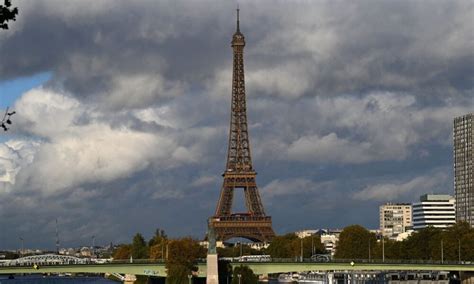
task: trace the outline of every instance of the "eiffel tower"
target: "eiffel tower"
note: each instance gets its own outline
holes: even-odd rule
[[[243,56],[243,51],[245,44],[245,39],[243,35],[240,31],[239,22],[239,9],[237,9],[237,28],[232,40],[231,45],[233,49],[233,69],[231,115],[226,169],[223,175],[224,179],[217,207],[214,216],[209,221],[215,232],[217,240],[225,241],[232,238],[239,237],[245,238],[253,241],[264,242],[270,241],[275,234],[272,228],[271,216],[266,216],[256,183],[256,173],[253,169],[251,155],[247,122]],[[233,196],[236,189],[244,191],[247,213],[232,213]]]

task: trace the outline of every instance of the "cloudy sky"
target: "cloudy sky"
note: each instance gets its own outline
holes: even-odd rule
[[[63,247],[90,243],[94,235],[98,244],[126,242],[138,231],[148,238],[156,228],[163,228],[171,236],[191,235],[200,238],[204,236],[207,218],[214,213],[220,189],[225,162],[230,108],[232,57],[230,41],[235,28],[235,1],[201,1],[25,0],[12,2],[19,7],[18,20],[0,33],[0,107],[12,106],[16,111],[12,128],[0,136],[0,249],[20,247],[19,236],[25,238],[25,247],[54,248],[56,217]],[[272,216],[275,232],[282,233],[307,228],[343,227],[355,223],[371,228],[378,228],[378,206],[385,202],[414,202],[423,193],[453,193],[452,156],[452,118],[474,111],[474,1],[243,1],[239,2],[241,10],[241,29],[246,38],[245,65],[249,124],[254,164],[265,209]],[[244,211],[244,204],[237,202],[234,211]],[[237,192],[237,201],[243,200],[241,192]]]

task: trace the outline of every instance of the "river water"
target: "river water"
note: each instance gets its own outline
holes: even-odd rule
[[[0,276],[0,284],[30,284],[34,283],[41,284],[78,284],[82,283],[93,284],[113,284],[111,283],[117,284],[118,282],[99,277],[56,277],[52,276],[44,277],[37,275],[31,276],[23,276],[15,277],[15,279],[8,279],[8,277]]]

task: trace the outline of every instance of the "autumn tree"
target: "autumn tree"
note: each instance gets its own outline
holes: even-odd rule
[[[207,252],[205,248],[199,245],[199,242],[189,237],[179,239],[170,241],[168,247],[169,247],[168,256],[166,263],[167,275],[168,273],[167,283],[172,284],[184,284],[188,283],[188,275],[193,275],[193,273],[197,272],[197,262],[198,258],[204,258]]]
[[[122,244],[124,245],[120,245],[114,252],[112,256],[114,260],[126,260],[130,259],[132,247],[130,244]]]
[[[167,236],[164,231],[165,230],[157,229],[154,236],[150,239],[148,243],[149,249],[149,255],[150,259],[155,260],[161,260],[165,259],[166,247],[168,240]]]

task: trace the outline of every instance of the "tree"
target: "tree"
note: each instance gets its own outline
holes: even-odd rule
[[[8,29],[9,27],[7,23],[11,20],[11,21],[15,21],[16,20],[16,16],[18,13],[18,8],[14,7],[15,8],[11,8],[11,0],[4,0],[4,4],[0,6],[0,29]]]
[[[251,269],[247,266],[242,266],[242,265],[235,268],[232,275],[232,284],[237,284],[241,283],[250,284],[258,284],[258,276],[253,273],[252,269]],[[239,283],[239,275],[241,276],[240,281]]]
[[[162,229],[157,228],[155,231],[155,235],[149,240],[148,245],[150,247],[154,246],[153,245],[161,243],[162,241],[167,239],[167,236],[164,230]]]
[[[131,245],[129,244],[123,244],[125,245],[121,245],[114,251],[113,256],[113,258],[117,260],[126,260],[130,259],[131,253]]]
[[[474,233],[474,229],[470,227],[469,223],[465,222],[459,222],[454,225],[449,227],[443,231],[442,236],[443,244],[444,260],[457,261],[460,257],[462,261],[463,260],[474,259],[474,238],[471,237]]]
[[[231,266],[229,261],[223,260],[218,260],[218,273],[219,283],[222,284],[227,284],[229,283],[228,280],[231,279],[232,275],[232,266]]]
[[[155,260],[161,260],[165,258],[165,253],[166,245],[168,241],[167,236],[164,231],[165,230],[157,229],[156,228],[155,235],[149,240],[148,244],[149,248],[149,255],[150,259]]]
[[[340,235],[336,248],[335,258],[344,259],[368,259],[372,249],[376,247],[376,238],[375,234],[371,233],[366,229],[359,225],[352,225],[344,228]]]
[[[295,251],[295,247],[293,243],[299,240],[297,236],[293,233],[292,233],[281,236],[275,236],[269,246],[265,251],[273,258],[292,258],[296,257],[300,254]]]
[[[133,259],[144,259],[148,258],[148,248],[146,243],[142,235],[138,233],[134,236],[132,244],[131,251],[131,252]]]
[[[166,261],[166,267],[168,276],[167,283],[176,284],[186,284],[188,280],[188,275],[193,275],[197,270],[197,262],[198,258],[204,258],[206,255],[206,249],[200,245],[197,241],[189,237],[169,241],[169,248],[168,257]]]
[[[16,20],[16,16],[18,13],[18,8],[16,7],[12,8],[11,5],[11,0],[4,0],[4,4],[0,6],[0,29],[8,29],[9,27],[7,23],[11,20],[14,21]],[[0,123],[0,127],[5,131],[9,130],[8,124],[12,124],[10,117],[15,113],[14,111],[10,112],[8,112],[8,107],[3,118],[1,122]]]

